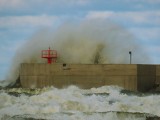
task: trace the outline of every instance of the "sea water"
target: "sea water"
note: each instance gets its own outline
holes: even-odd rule
[[[120,91],[124,90],[120,87],[114,86],[104,86],[97,88],[85,89],[81,89],[75,86],[70,86],[66,88],[59,89],[52,87],[42,89],[38,89],[33,91],[30,91],[27,95],[24,89],[20,89],[0,90],[0,120],[27,120],[36,119],[59,120],[106,120],[104,119],[111,120],[146,120],[147,117],[160,117],[160,95],[149,94],[147,95],[128,94]],[[19,95],[13,95],[8,92],[9,91],[15,92]]]

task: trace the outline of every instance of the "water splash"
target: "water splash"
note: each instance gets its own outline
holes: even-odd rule
[[[85,119],[116,119],[114,120],[123,119],[145,119],[147,115],[151,114],[160,117],[160,112],[159,108],[160,100],[160,95],[155,95],[141,96],[141,97],[134,95],[129,96],[125,94],[120,92],[123,89],[118,87],[112,86],[105,86],[98,88],[94,88],[86,90],[73,86],[63,89],[58,89],[53,87],[45,89],[44,92],[37,95],[29,96],[23,94],[19,97],[11,96],[6,93],[1,91],[0,96],[0,117],[1,119],[7,116],[14,117],[31,117],[37,119],[43,118],[48,119],[80,119],[78,120]],[[108,95],[101,94],[99,93],[108,93]],[[86,94],[90,93],[90,95]]]
[[[58,52],[58,58],[57,62],[64,63],[75,63],[90,64],[99,63],[104,64],[109,63],[107,64],[114,63],[125,63],[123,64],[129,63],[129,56],[128,52],[133,50],[133,63],[137,64],[138,63],[147,63],[150,61],[148,57],[144,51],[136,42],[133,36],[126,30],[124,28],[109,21],[104,20],[100,19],[92,19],[88,20],[84,20],[80,22],[66,23],[60,26],[56,31],[44,30],[38,32],[30,39],[26,43],[20,47],[15,56],[12,63],[10,71],[9,71],[6,79],[14,83],[17,78],[18,78],[20,65],[22,63],[41,63],[46,61],[40,57],[40,53],[41,55],[41,50],[48,49],[49,45],[52,49],[56,49]]]

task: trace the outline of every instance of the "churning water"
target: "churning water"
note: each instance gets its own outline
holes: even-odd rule
[[[160,117],[160,95],[144,95],[128,94],[121,92],[122,88],[115,86],[103,86],[99,88],[93,88],[85,90],[79,88],[75,86],[71,86],[63,89],[58,89],[53,87],[41,89],[42,90],[38,89],[34,91],[29,91],[27,95],[27,90],[18,88],[20,89],[0,90],[0,120],[27,120],[38,119],[59,120],[106,120],[104,119],[111,120],[145,120],[149,117]],[[17,95],[12,95],[7,91],[13,92],[20,93]]]

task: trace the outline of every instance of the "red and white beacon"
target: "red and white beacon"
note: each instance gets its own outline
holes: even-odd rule
[[[48,64],[55,63],[57,59],[57,51],[56,50],[52,50],[51,51],[50,46],[48,50],[42,50],[41,56],[42,58],[46,58],[48,60]]]

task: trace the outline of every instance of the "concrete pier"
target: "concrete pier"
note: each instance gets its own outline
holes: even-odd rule
[[[153,88],[155,84],[155,83],[159,83],[160,79],[160,66],[158,65],[148,65],[126,64],[54,64],[36,63],[26,64],[28,63],[23,63],[22,65],[21,63],[20,74],[20,80],[22,87],[27,88],[40,88],[48,86],[54,86],[60,88],[65,87],[71,85],[75,85],[81,88],[85,88],[85,89],[89,88],[98,87],[106,85],[117,85],[124,88],[128,90],[139,91],[145,92]]]

